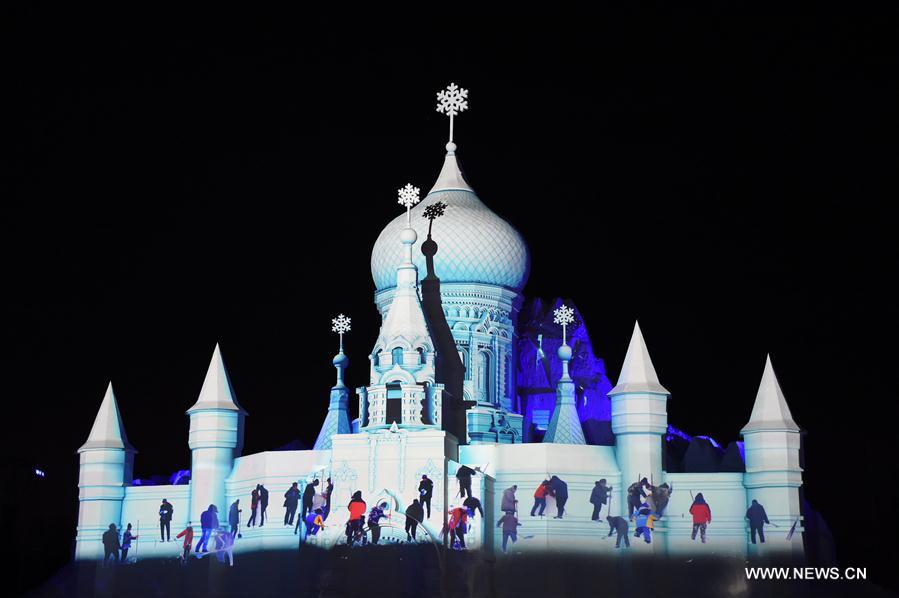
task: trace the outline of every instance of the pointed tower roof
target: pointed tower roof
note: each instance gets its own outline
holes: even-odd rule
[[[799,432],[800,428],[794,421],[774,371],[770,356],[768,354],[764,371],[749,421],[740,433],[770,430],[790,431]]]
[[[78,452],[99,449],[120,449],[131,452],[137,452],[128,441],[111,382],[110,381],[86,443],[79,448]]]
[[[222,357],[219,345],[216,344],[197,402],[187,411],[188,414],[196,410],[219,409],[237,411],[247,414],[237,402]]]
[[[460,190],[474,192],[463,176],[456,154],[455,156],[456,144],[450,141],[446,146],[447,152],[444,163],[437,180],[431,190],[429,191],[429,195],[437,191],[456,190]]]
[[[635,322],[635,328],[625,357],[617,385],[607,394],[612,395],[633,392],[646,392],[666,394],[671,394],[660,384],[649,354],[638,322]]]

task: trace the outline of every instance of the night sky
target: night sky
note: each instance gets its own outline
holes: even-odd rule
[[[248,412],[245,453],[272,449],[297,439],[311,446],[327,407],[337,341],[329,322],[339,311],[354,317],[346,340],[350,386],[364,385],[378,322],[368,257],[381,228],[400,211],[395,190],[407,182],[429,189],[443,162],[448,120],[434,110],[435,92],[451,81],[470,89],[470,109],[456,120],[457,151],[468,179],[482,200],[524,234],[534,259],[525,296],[571,298],[584,316],[594,347],[614,382],[638,317],[661,382],[672,392],[668,420],[690,434],[708,434],[723,444],[736,439],[750,412],[768,351],[795,419],[806,431],[805,495],[833,529],[842,565],[868,566],[870,578],[890,585],[885,564],[897,561],[895,516],[872,517],[875,505],[895,494],[895,290],[897,259],[893,205],[897,150],[897,14],[769,16],[696,11],[659,15],[560,16],[520,22],[469,15],[456,21],[407,22],[280,16],[23,12],[0,19],[3,61],[2,176],[5,309],[7,437],[17,492],[3,492],[17,514],[41,514],[58,541],[49,548],[21,521],[16,533],[54,567],[66,561],[76,522],[77,448],[85,441],[108,381],[113,381],[129,438],[137,449],[136,477],[189,468],[186,409],[196,400],[215,342],[220,342],[238,399]],[[33,508],[35,497],[52,497],[51,508]],[[36,466],[48,473],[38,484],[27,473]]]

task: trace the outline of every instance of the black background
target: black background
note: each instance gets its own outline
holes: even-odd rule
[[[456,139],[467,177],[483,201],[522,231],[534,256],[526,296],[571,297],[584,315],[596,352],[616,379],[635,318],[639,318],[661,381],[672,393],[668,419],[687,432],[733,441],[749,415],[768,351],[796,421],[807,431],[805,493],[834,531],[841,564],[868,567],[870,579],[893,586],[888,565],[897,562],[895,502],[895,222],[891,215],[897,154],[896,14],[755,14],[692,9],[666,14],[563,15],[519,20],[472,14],[446,6],[446,17],[429,21],[289,15],[25,12],[2,18],[3,142],[3,236],[8,372],[4,377],[9,490],[4,490],[4,517],[13,521],[20,588],[46,576],[69,558],[77,511],[77,448],[85,441],[109,378],[115,387],[128,435],[137,450],[136,477],[190,467],[185,410],[196,400],[214,344],[219,341],[239,400],[248,411],[245,453],[271,449],[297,438],[311,446],[326,408],[336,342],[329,319],[341,311],[354,317],[347,343],[350,385],[363,385],[378,323],[369,268],[370,248],[384,224],[399,212],[394,190],[409,181],[429,189],[441,166],[448,122],[434,111],[434,93],[452,80],[470,90],[470,111],[457,118]],[[48,473],[41,481],[28,474],[36,466]]]

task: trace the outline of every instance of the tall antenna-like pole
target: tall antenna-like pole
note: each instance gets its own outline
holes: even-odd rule
[[[344,353],[343,342],[343,334],[351,330],[351,319],[343,314],[339,314],[337,317],[332,319],[332,332],[338,333],[339,337],[339,353]]]
[[[563,345],[567,345],[567,325],[573,323],[574,319],[574,313],[573,309],[562,304],[559,308],[554,310],[554,323],[562,326],[563,334]]]
[[[398,203],[402,205],[406,208],[407,216],[407,228],[411,228],[411,208],[420,201],[420,189],[410,184],[406,184],[405,187],[398,189]]]
[[[454,136],[454,117],[468,108],[467,97],[468,99],[468,90],[459,87],[452,82],[446,89],[437,93],[438,103],[436,109],[438,112],[448,115],[450,120],[449,137],[449,142],[452,143]]]

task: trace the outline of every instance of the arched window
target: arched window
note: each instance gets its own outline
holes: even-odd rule
[[[385,422],[388,426],[393,423],[402,424],[402,389],[400,383],[388,383],[387,388],[386,415]]]
[[[477,400],[481,402],[491,402],[492,398],[491,387],[491,361],[490,354],[485,351],[480,351],[478,355],[476,370],[477,374]]]
[[[426,363],[426,360],[423,348],[419,347],[417,350],[419,354],[419,363],[423,365],[424,364]]]
[[[396,365],[402,365],[403,361],[403,353],[402,348],[396,347],[391,351],[393,363]]]

